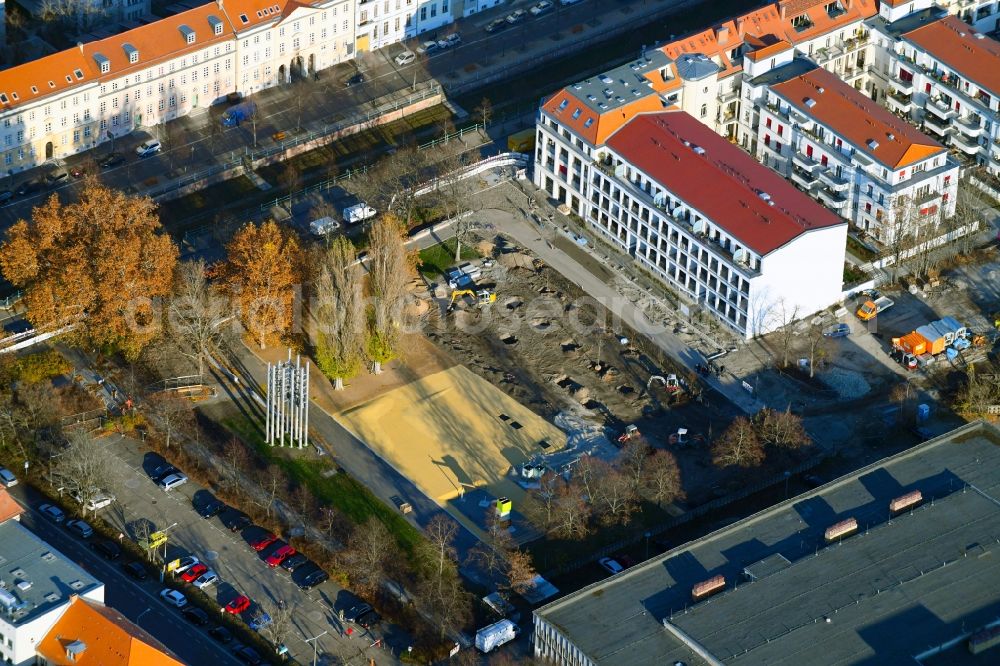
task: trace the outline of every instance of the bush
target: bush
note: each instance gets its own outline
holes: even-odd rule
[[[9,369],[9,380],[31,384],[51,379],[58,376],[67,375],[73,371],[73,365],[58,352],[54,350],[47,350],[22,357],[16,360]]]

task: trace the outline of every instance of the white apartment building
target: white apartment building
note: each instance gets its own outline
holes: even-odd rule
[[[0,522],[0,561],[4,562],[0,575],[0,662],[17,666],[36,664],[36,646],[45,636],[70,605],[72,596],[76,596],[104,603],[105,586],[15,520]]]
[[[218,102],[232,91],[248,95],[353,58],[355,17],[353,0],[319,0],[312,3],[284,0],[220,0],[102,40],[91,42],[0,72],[0,173],[14,173],[52,158],[73,154],[141,127],[152,127]]]
[[[562,190],[580,217],[612,243],[621,247],[666,284],[746,338],[776,330],[793,311],[798,319],[840,301],[847,223],[808,198],[783,179],[682,110],[640,113],[615,129],[599,147],[566,126],[563,119],[573,117],[579,110],[569,103],[557,112],[541,109],[537,127],[535,183],[555,197]]]
[[[426,32],[436,30],[453,22],[453,11],[461,0],[356,0],[357,8],[356,48],[358,52],[365,52],[377,49],[415,37]]]
[[[943,145],[895,116],[828,71],[803,58],[792,58],[791,50],[765,63],[746,62],[745,73],[756,76],[745,81],[745,99],[754,103],[758,120],[750,150],[758,160],[790,179],[811,196],[881,242],[886,243],[916,231],[924,224],[935,224],[954,214],[960,166]]]
[[[890,20],[882,15],[871,22],[873,33],[884,46],[874,79],[878,83],[883,102],[894,112],[920,122],[923,128],[951,147],[970,163],[986,167],[994,174],[1000,174],[1000,43],[974,30],[954,16],[949,16],[933,6]]]

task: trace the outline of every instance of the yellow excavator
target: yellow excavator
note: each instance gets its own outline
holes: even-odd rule
[[[479,290],[478,292],[470,289],[459,289],[452,292],[449,306],[447,312],[452,312],[455,308],[455,303],[458,298],[465,296],[469,296],[478,307],[483,307],[488,304],[492,303],[496,301],[496,293],[486,289]]]

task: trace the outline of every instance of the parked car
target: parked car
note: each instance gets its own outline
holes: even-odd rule
[[[230,509],[220,514],[220,520],[230,531],[235,532],[240,531],[251,525],[252,521],[246,514],[234,509]]]
[[[177,590],[168,588],[163,590],[158,594],[165,602],[178,608],[182,608],[187,605],[187,600],[184,594]]]
[[[206,626],[209,622],[209,616],[200,608],[193,606],[187,606],[183,608],[182,613],[189,622],[197,626]]]
[[[15,191],[18,196],[28,196],[36,193],[42,189],[41,184],[33,180],[29,180],[19,185]]]
[[[310,563],[311,566],[303,566],[301,570],[296,574],[299,574],[298,584],[300,589],[307,590],[317,586],[329,579],[329,575],[314,563]]]
[[[417,48],[417,53],[420,54],[430,56],[442,49],[441,48],[437,41],[426,41]]]
[[[87,523],[78,519],[73,519],[66,522],[66,527],[83,538],[88,538],[92,536],[94,532],[93,528]]]
[[[251,540],[249,544],[253,550],[259,552],[265,549],[279,539],[274,533],[267,533]]]
[[[112,153],[99,159],[99,165],[105,169],[111,169],[124,164],[126,160],[122,155],[116,153]]]
[[[624,570],[624,568],[619,562],[612,558],[608,557],[605,557],[598,560],[599,565],[612,574],[617,574]]]
[[[531,7],[529,11],[532,16],[537,17],[547,13],[552,10],[554,6],[552,0],[542,0],[542,1]]]
[[[14,474],[8,469],[4,467],[0,467],[0,481],[4,486],[9,488],[17,485],[18,482]]]
[[[246,611],[250,607],[251,603],[250,599],[244,595],[240,595],[226,604],[223,608],[224,611],[229,614],[238,615]]]
[[[200,564],[200,560],[194,556],[185,556],[180,559],[177,566],[173,570],[173,574],[179,574],[185,572],[196,565]]]
[[[263,663],[261,656],[251,647],[243,645],[235,649],[233,653],[235,657],[243,663],[252,666],[257,666]]]
[[[232,641],[232,634],[226,627],[219,625],[209,628],[208,633],[213,639],[222,644],[226,644]]]
[[[192,583],[197,578],[209,570],[207,565],[199,562],[182,573],[180,578],[185,582]]]
[[[93,512],[108,506],[116,500],[115,496],[95,488],[84,493],[76,492],[73,495],[73,499],[80,504],[85,510]]]
[[[457,46],[461,43],[462,40],[460,34],[456,32],[448,35],[442,39],[438,40],[439,48],[445,49]]]
[[[395,62],[397,66],[405,66],[413,63],[416,57],[414,53],[408,50],[404,50],[394,58],[394,62]]]
[[[65,513],[60,508],[48,503],[42,503],[38,508],[41,513],[46,517],[56,523],[62,523],[65,519]]]
[[[351,87],[359,85],[364,83],[365,79],[364,74],[360,72],[356,72],[356,73],[347,79],[346,79],[344,83],[345,87]]]
[[[581,1],[582,0],[559,0],[561,5],[566,6],[575,4]]]
[[[46,174],[45,179],[49,188],[55,188],[67,182],[69,176],[67,172],[60,170]]]
[[[846,337],[850,335],[850,326],[846,323],[839,323],[830,326],[822,331],[823,336],[829,338],[835,338]]]
[[[193,581],[193,585],[199,589],[203,590],[219,582],[219,577],[213,570],[209,569],[199,576]]]
[[[213,498],[207,501],[206,501],[196,508],[198,514],[202,517],[206,519],[216,516],[226,509],[226,504],[220,500]]]
[[[493,33],[503,29],[510,25],[505,18],[501,17],[491,21],[486,25],[485,30],[488,33]]]
[[[140,562],[130,561],[123,564],[123,568],[126,573],[135,580],[142,581],[147,580],[148,574],[145,568]]]
[[[158,485],[166,492],[167,492],[188,482],[188,477],[182,473],[174,473],[176,474],[171,474],[163,478]]]
[[[158,153],[162,147],[160,142],[154,139],[150,139],[138,145],[135,150],[136,154],[141,158],[147,157]]]
[[[171,464],[164,462],[153,469],[150,477],[154,482],[158,483],[168,476],[175,474],[181,474],[180,470]]]
[[[14,195],[13,191],[7,190],[0,190],[0,204],[6,203],[13,199]]]
[[[106,559],[110,561],[118,559],[121,554],[121,549],[115,542],[104,539],[91,543],[91,548],[102,555]]]
[[[296,569],[310,561],[307,556],[299,552],[297,552],[286,557],[281,561],[280,566],[287,571],[294,572]]]
[[[254,631],[258,632],[263,628],[272,624],[273,620],[269,614],[263,611],[259,611],[259,613],[249,621],[249,627]]]
[[[523,9],[517,9],[506,16],[505,19],[510,25],[514,25],[520,23],[525,19],[527,15],[527,11]]]
[[[288,556],[296,554],[297,551],[289,544],[285,543],[276,549],[265,558],[265,562],[272,568],[278,566]]]
[[[355,623],[365,629],[370,629],[380,624],[382,619],[379,613],[373,609],[371,609],[356,618]]]

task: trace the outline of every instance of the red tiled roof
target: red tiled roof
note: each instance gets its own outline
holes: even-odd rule
[[[886,110],[827,70],[817,67],[809,72],[772,86],[772,90],[784,98],[804,115],[815,119],[849,142],[857,149],[890,168],[901,168],[946,150],[944,146]],[[809,107],[805,102],[807,98],[815,103]]]
[[[544,103],[543,108],[563,125],[573,130],[581,137],[593,145],[602,145],[611,134],[638,114],[644,112],[662,110],[664,105],[656,94],[649,94],[616,108],[599,113],[580,100],[570,89],[563,89]],[[565,100],[569,102],[562,111],[558,110]],[[580,112],[575,119],[573,116],[578,109]]]
[[[847,222],[808,197],[775,172],[764,166],[685,112],[669,111],[639,115],[609,138],[607,145],[619,155],[756,253],[766,255],[808,231],[839,225]],[[768,193],[773,206],[763,199],[760,193]],[[703,148],[704,154],[695,153],[694,147]]]
[[[953,15],[943,18],[904,34],[903,38],[911,42],[942,62],[951,69],[985,89],[994,96],[1000,96],[1000,43],[976,31]]]
[[[4,522],[9,519],[17,517],[24,512],[23,508],[9,493],[5,488],[0,487],[0,522]]]

